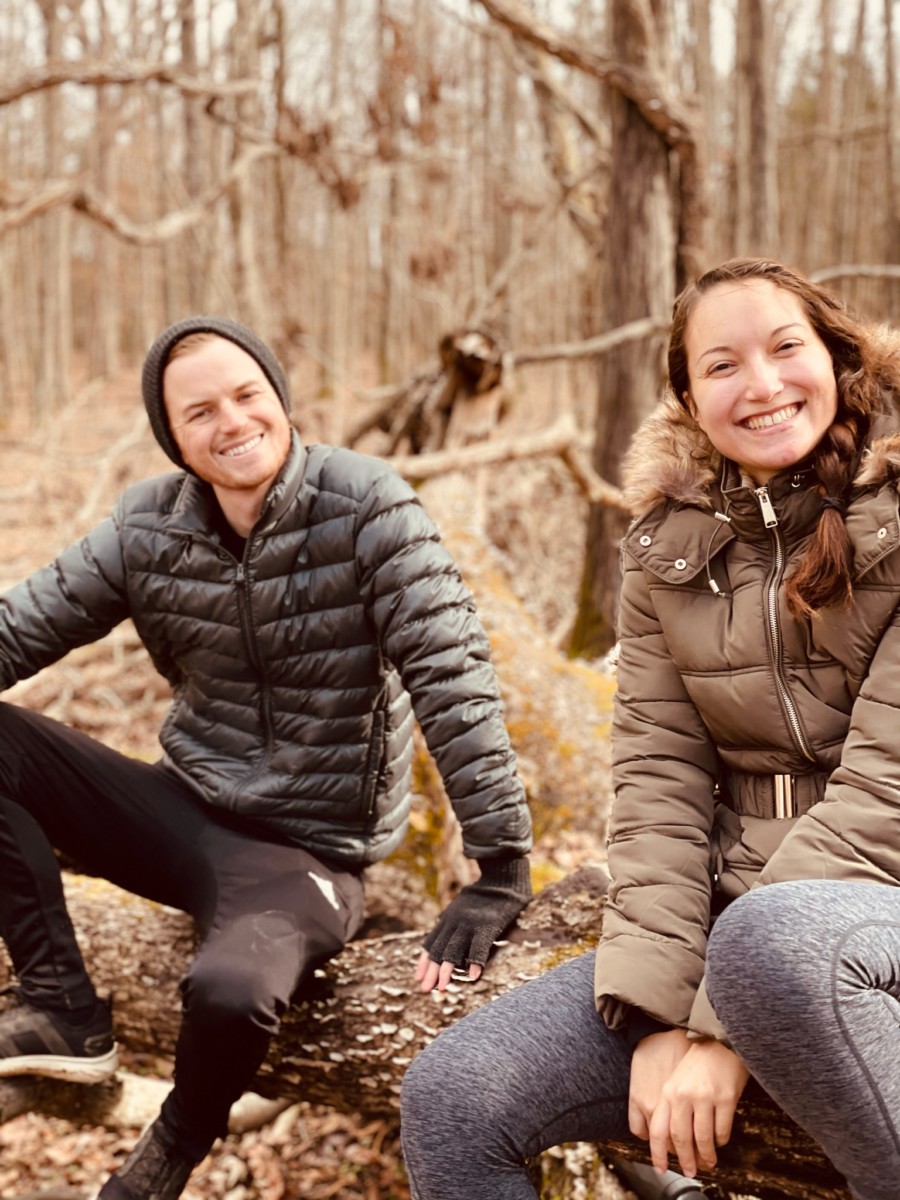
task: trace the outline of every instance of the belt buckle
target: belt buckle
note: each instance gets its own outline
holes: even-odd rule
[[[773,778],[774,791],[775,819],[791,819],[796,815],[794,797],[794,776],[790,774],[775,774]]]

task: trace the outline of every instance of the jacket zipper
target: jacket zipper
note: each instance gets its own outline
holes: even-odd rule
[[[765,526],[771,532],[774,548],[774,568],[767,583],[765,600],[767,620],[771,641],[770,655],[775,680],[795,743],[803,755],[810,761],[816,761],[803,731],[799,716],[783,674],[780,630],[778,618],[777,596],[784,565],[784,543],[778,527],[778,519],[767,488],[764,484],[754,490],[756,495]]]

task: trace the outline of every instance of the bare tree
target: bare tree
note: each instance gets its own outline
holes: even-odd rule
[[[71,379],[72,317],[71,299],[72,215],[69,210],[61,209],[42,218],[40,233],[40,251],[36,303],[40,334],[36,347],[38,366],[34,392],[35,408],[44,417],[68,397]],[[48,178],[59,178],[64,174],[63,161],[64,113],[60,91],[54,90],[43,96],[44,172]],[[63,21],[68,9],[54,0],[37,0],[43,27],[46,59],[51,60],[62,55]]]
[[[667,316],[674,298],[677,254],[677,216],[673,200],[670,147],[656,129],[650,126],[632,99],[618,92],[610,97],[612,124],[611,173],[616,200],[609,208],[599,294],[603,299],[602,327],[606,329],[646,314]],[[663,339],[657,335],[645,342],[621,346],[602,359],[598,371],[599,397],[593,465],[600,476],[617,484],[621,459],[639,421],[659,397],[663,371]],[[614,642],[619,582],[618,544],[625,527],[622,514],[597,504],[591,509],[579,608],[571,646],[576,653],[594,655],[604,652]],[[651,5],[632,0],[612,0],[610,40],[616,60],[665,80],[666,49],[660,2]]]
[[[738,0],[738,14],[736,28],[737,65],[737,100],[734,174],[736,191],[734,243],[739,253],[770,253],[777,244],[777,190],[772,33],[770,5],[766,0]]]

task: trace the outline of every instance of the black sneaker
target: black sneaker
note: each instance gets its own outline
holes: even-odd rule
[[[104,1184],[97,1195],[97,1200],[176,1200],[181,1196],[196,1163],[178,1152],[163,1127],[161,1119],[157,1119],[144,1133],[124,1163]]]
[[[9,989],[19,1002],[0,1014],[0,1077],[19,1075],[37,1075],[74,1082],[95,1083],[105,1080],[117,1069],[118,1057],[108,1004],[98,1000],[94,1018],[83,1024],[68,1023],[64,1014],[35,1009],[27,1004],[16,989]]]

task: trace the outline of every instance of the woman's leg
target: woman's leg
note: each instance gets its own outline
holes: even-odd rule
[[[627,1135],[627,1104],[631,1055],[622,1036],[610,1032],[596,1013],[593,996],[594,953],[566,963],[500,997],[448,1029],[412,1062],[403,1084],[402,1136],[405,1158],[415,1200],[535,1200],[536,1193],[527,1176],[524,1160],[551,1146],[571,1140],[603,1140]]]
[[[820,1143],[860,1200],[896,1200],[900,1175],[900,1071],[896,1068],[900,1042],[900,888],[844,882],[802,881],[761,887],[731,904],[715,925],[708,949],[707,982],[710,998],[735,1047],[767,1092]]]

